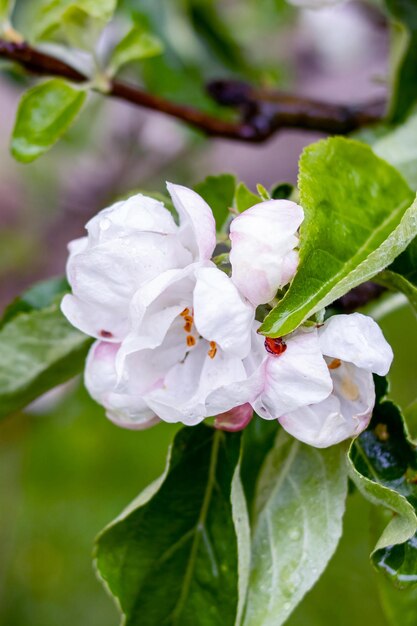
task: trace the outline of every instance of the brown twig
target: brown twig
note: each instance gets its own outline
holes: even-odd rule
[[[240,118],[236,121],[227,121],[188,106],[175,103],[155,95],[149,94],[138,87],[118,80],[111,80],[105,93],[141,107],[166,114],[183,121],[210,136],[219,137],[249,142],[263,142],[282,128],[294,128],[318,131],[331,134],[346,134],[356,129],[379,121],[384,114],[385,103],[380,101],[358,106],[329,104],[278,92],[272,92],[252,87],[243,82],[226,80],[214,81],[208,85],[209,94],[220,104],[236,108]],[[27,70],[39,75],[61,77],[77,83],[89,81],[88,77],[70,65],[49,54],[39,51],[25,42],[17,43],[0,40],[0,57],[17,63]]]

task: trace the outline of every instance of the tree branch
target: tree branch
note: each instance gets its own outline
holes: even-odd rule
[[[263,142],[283,128],[294,128],[318,131],[331,134],[346,134],[356,129],[379,121],[384,115],[385,103],[381,101],[355,106],[335,105],[278,92],[272,92],[252,87],[244,82],[226,80],[214,81],[208,85],[208,92],[219,104],[235,108],[238,112],[238,121],[226,121],[189,106],[174,103],[158,96],[150,94],[136,86],[117,80],[111,80],[105,94],[121,99],[141,107],[166,114],[183,121],[210,136],[250,142]],[[51,55],[36,49],[24,42],[18,43],[0,40],[0,57],[16,62],[28,71],[39,75],[61,77],[77,83],[87,82],[90,78],[75,68]]]

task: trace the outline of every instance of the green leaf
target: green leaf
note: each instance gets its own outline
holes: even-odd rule
[[[403,292],[417,313],[417,238],[414,238],[408,246],[394,261],[388,268],[376,276],[375,281],[391,290]]]
[[[249,514],[252,518],[256,489],[259,473],[267,455],[273,446],[279,426],[277,420],[266,420],[261,418],[255,414],[248,426],[243,430],[243,448],[241,468],[241,477],[246,497]]]
[[[272,187],[271,192],[271,198],[274,199],[290,199],[290,198],[294,192],[294,186],[289,183],[278,183]]]
[[[15,2],[15,0],[0,0],[0,22],[5,21],[7,21],[11,14],[12,13]]]
[[[316,582],[336,548],[342,532],[342,519],[347,491],[347,475],[344,451],[339,445],[321,451],[306,445],[292,438],[281,430],[271,451],[266,459],[259,479],[256,502],[256,516],[253,535],[252,564],[244,626],[281,626],[305,594]]]
[[[3,316],[0,320],[0,329],[18,314],[23,312],[27,312],[48,307],[62,298],[65,293],[69,292],[69,286],[65,277],[56,277],[38,283],[29,288],[7,306],[4,312]]]
[[[28,90],[21,99],[12,136],[11,151],[14,157],[19,161],[27,163],[34,160],[53,146],[74,121],[81,109],[86,98],[86,92],[73,87],[62,79],[52,79]]]
[[[243,182],[240,182],[237,186],[235,194],[235,204],[238,211],[240,213],[250,208],[256,204],[262,202],[261,198],[249,190]]]
[[[249,555],[242,552],[239,564],[238,547],[248,550],[249,536],[247,517],[239,476],[240,434],[223,433],[202,425],[182,429],[176,436],[165,473],[133,502],[124,513],[105,529],[97,539],[96,560],[98,571],[122,609],[126,626],[154,626],[158,624],[197,626],[233,625],[241,612],[245,594]]]
[[[114,75],[124,65],[131,62],[153,57],[159,55],[163,52],[163,45],[160,39],[142,27],[138,26],[134,26],[118,44],[113,51],[110,61],[109,68],[110,75]]]
[[[346,511],[343,521],[343,533],[337,549],[328,566],[318,582],[299,605],[286,623],[286,626],[354,626],[368,626],[372,624],[379,626],[392,626],[385,618],[378,592],[378,580],[384,578],[377,574],[369,561],[369,526],[370,514],[376,509],[357,492],[348,496],[346,503]],[[395,626],[407,626],[399,623]]]
[[[61,32],[69,34],[71,42],[75,44],[81,43],[82,47],[89,47],[88,38],[95,40],[100,31],[112,17],[118,0],[47,0],[42,2],[35,16],[34,32],[37,39],[45,39],[50,38]]]
[[[216,3],[211,0],[186,0],[183,4],[189,15],[189,19],[200,41],[206,44],[210,57],[216,56],[222,65],[229,68],[233,71],[253,77],[256,73],[249,62],[247,61],[236,36],[236,28],[230,28],[221,15]]]
[[[393,28],[394,49],[392,56],[392,71],[393,81],[389,113],[390,119],[395,122],[401,121],[407,114],[417,99],[417,6],[415,0],[386,0],[387,7],[394,21]]]
[[[386,129],[383,135],[372,141],[372,147],[375,153],[395,167],[404,177],[413,190],[417,190],[417,115],[416,113],[411,116],[402,124],[395,128]]]
[[[404,587],[417,582],[417,517],[416,513],[417,499],[417,460],[416,447],[410,442],[401,413],[397,406],[391,402],[382,399],[385,393],[377,390],[377,402],[370,425],[350,446],[348,457],[350,464],[350,474],[361,493],[375,505],[381,505],[391,511],[391,517],[372,553],[372,559],[375,565],[389,576],[396,585]]]
[[[17,314],[0,329],[0,353],[2,357],[0,364],[0,417],[3,417],[24,407],[43,393],[68,380],[82,371],[91,340],[70,325],[60,311],[59,304],[56,303],[46,308]]]
[[[266,318],[260,329],[266,335],[280,336],[291,332],[311,316],[357,285],[371,278],[388,265],[402,252],[417,233],[417,202],[412,203],[414,196],[401,176],[394,168],[376,156],[368,146],[358,142],[341,138],[331,138],[314,144],[306,148],[301,156],[299,178],[300,202],[305,212],[305,218],[300,230],[300,261],[298,270],[285,296]]]
[[[233,205],[236,183],[236,179],[234,175],[230,174],[222,174],[218,175],[210,176],[194,186],[194,190],[203,197],[204,200],[208,203],[212,210],[215,218],[217,230],[221,230],[227,220],[230,216],[230,209]]]

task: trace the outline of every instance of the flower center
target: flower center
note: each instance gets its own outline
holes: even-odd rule
[[[275,356],[279,356],[285,352],[287,348],[287,345],[284,340],[280,337],[276,338],[266,337],[264,343],[266,351],[271,354]]]
[[[186,345],[190,348],[196,345],[197,340],[194,334],[192,334],[194,323],[193,311],[187,307],[182,311],[180,315],[184,319],[184,324],[183,328],[186,333]],[[210,341],[209,344],[210,347],[208,352],[208,356],[213,360],[217,353],[217,345],[215,341]]]

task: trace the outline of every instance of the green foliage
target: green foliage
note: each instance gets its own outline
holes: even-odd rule
[[[415,237],[409,245],[394,261],[390,266],[376,277],[376,281],[392,290],[397,290],[405,294],[414,308],[417,312],[417,240]]]
[[[14,0],[0,0],[0,22],[4,21],[2,20],[7,20],[11,13],[13,9],[14,4]]]
[[[376,156],[369,147],[358,142],[341,138],[331,138],[311,145],[305,149],[301,157],[299,174],[300,202],[305,212],[305,218],[300,231],[300,261],[297,273],[283,299],[265,319],[260,329],[265,335],[278,336],[287,334],[312,315],[357,285],[371,278],[395,259],[415,236],[417,231],[417,202],[412,203],[414,195],[398,172],[391,166]]]
[[[64,286],[63,280],[57,279],[37,285],[30,289],[6,309],[5,315],[0,324],[0,353],[2,357],[0,365],[0,417],[4,417],[22,408],[45,392],[66,381],[82,371],[85,359],[91,340],[70,325],[60,311],[59,304]]]
[[[212,0],[185,0],[184,6],[193,27],[196,33],[206,45],[210,55],[215,55],[223,65],[236,72],[249,75],[254,73],[252,67],[247,61],[243,52],[238,43],[234,32],[221,17],[217,3]]]
[[[348,456],[351,476],[361,493],[374,504],[384,506],[392,512],[389,522],[378,541],[372,554],[373,563],[383,571],[399,586],[405,587],[417,582],[417,548],[416,543],[417,519],[416,511],[417,503],[417,459],[416,448],[409,439],[400,410],[395,404],[384,399],[387,389],[383,379],[377,381],[377,400],[370,426],[351,445]]]
[[[240,213],[263,201],[259,196],[250,191],[246,185],[241,181],[237,186],[235,194],[235,201],[236,207],[239,213]]]
[[[354,626],[368,626],[373,623],[382,626],[407,626],[400,621],[388,622],[385,615],[385,606],[382,606],[378,591],[378,582],[384,578],[377,574],[369,561],[369,542],[371,513],[376,509],[356,491],[348,496],[346,503],[346,511],[343,521],[343,533],[337,549],[325,571],[317,583],[305,597],[288,620],[286,626]]]
[[[241,476],[247,502],[249,513],[252,519],[255,497],[256,485],[261,467],[265,460],[266,455],[274,445],[278,427],[278,420],[264,420],[255,414],[252,420],[243,432],[243,450],[241,466]]]
[[[217,230],[221,230],[230,215],[230,209],[233,205],[236,185],[236,179],[234,175],[230,174],[219,174],[221,175],[209,176],[204,180],[194,186],[194,190],[202,196],[204,200],[208,203],[212,210],[215,218]]]
[[[417,115],[415,112],[402,124],[394,128],[380,128],[380,136],[368,138],[368,142],[370,142],[375,153],[395,167],[404,177],[413,190],[417,190]]]
[[[153,626],[164,623],[185,626],[234,624],[240,610],[238,591],[243,592],[247,563],[238,563],[238,544],[248,545],[248,529],[239,481],[240,434],[226,434],[203,425],[185,429],[176,436],[165,473],[138,497],[98,538],[96,556],[98,571],[119,603],[125,616],[125,626]],[[232,517],[233,511],[238,512],[236,519]]]
[[[113,51],[110,61],[109,68],[109,75],[115,75],[121,67],[131,62],[153,57],[159,55],[163,52],[163,45],[160,39],[139,25],[135,25],[117,45]]]
[[[69,286],[66,279],[62,277],[57,277],[37,283],[33,285],[14,300],[7,306],[0,321],[0,329],[7,323],[11,321],[17,314],[46,308],[59,301],[69,290]]]
[[[394,21],[394,45],[391,54],[393,58],[392,66],[392,90],[389,115],[394,122],[402,121],[412,106],[417,100],[417,6],[415,0],[385,0],[388,9]]]
[[[318,579],[336,548],[342,532],[342,521],[347,491],[347,474],[343,448],[335,446],[325,450],[319,450],[301,443],[280,430],[273,448],[268,455],[260,473],[255,504],[256,512],[254,523],[251,572],[244,626],[279,626],[283,624],[297,604]]]
[[[275,184],[271,190],[271,198],[274,199],[290,199],[290,198],[294,192],[294,186],[288,183],[279,183]]]
[[[51,39],[62,34],[67,36],[71,44],[89,48],[91,47],[88,42],[93,43],[96,37],[107,21],[112,18],[118,0],[38,0],[36,8],[33,32],[37,39]]]
[[[14,157],[19,161],[26,163],[33,161],[53,146],[56,142],[66,131],[74,121],[79,113],[86,99],[86,92],[76,88],[61,79],[51,79],[28,90],[21,99],[12,136],[11,151]]]

